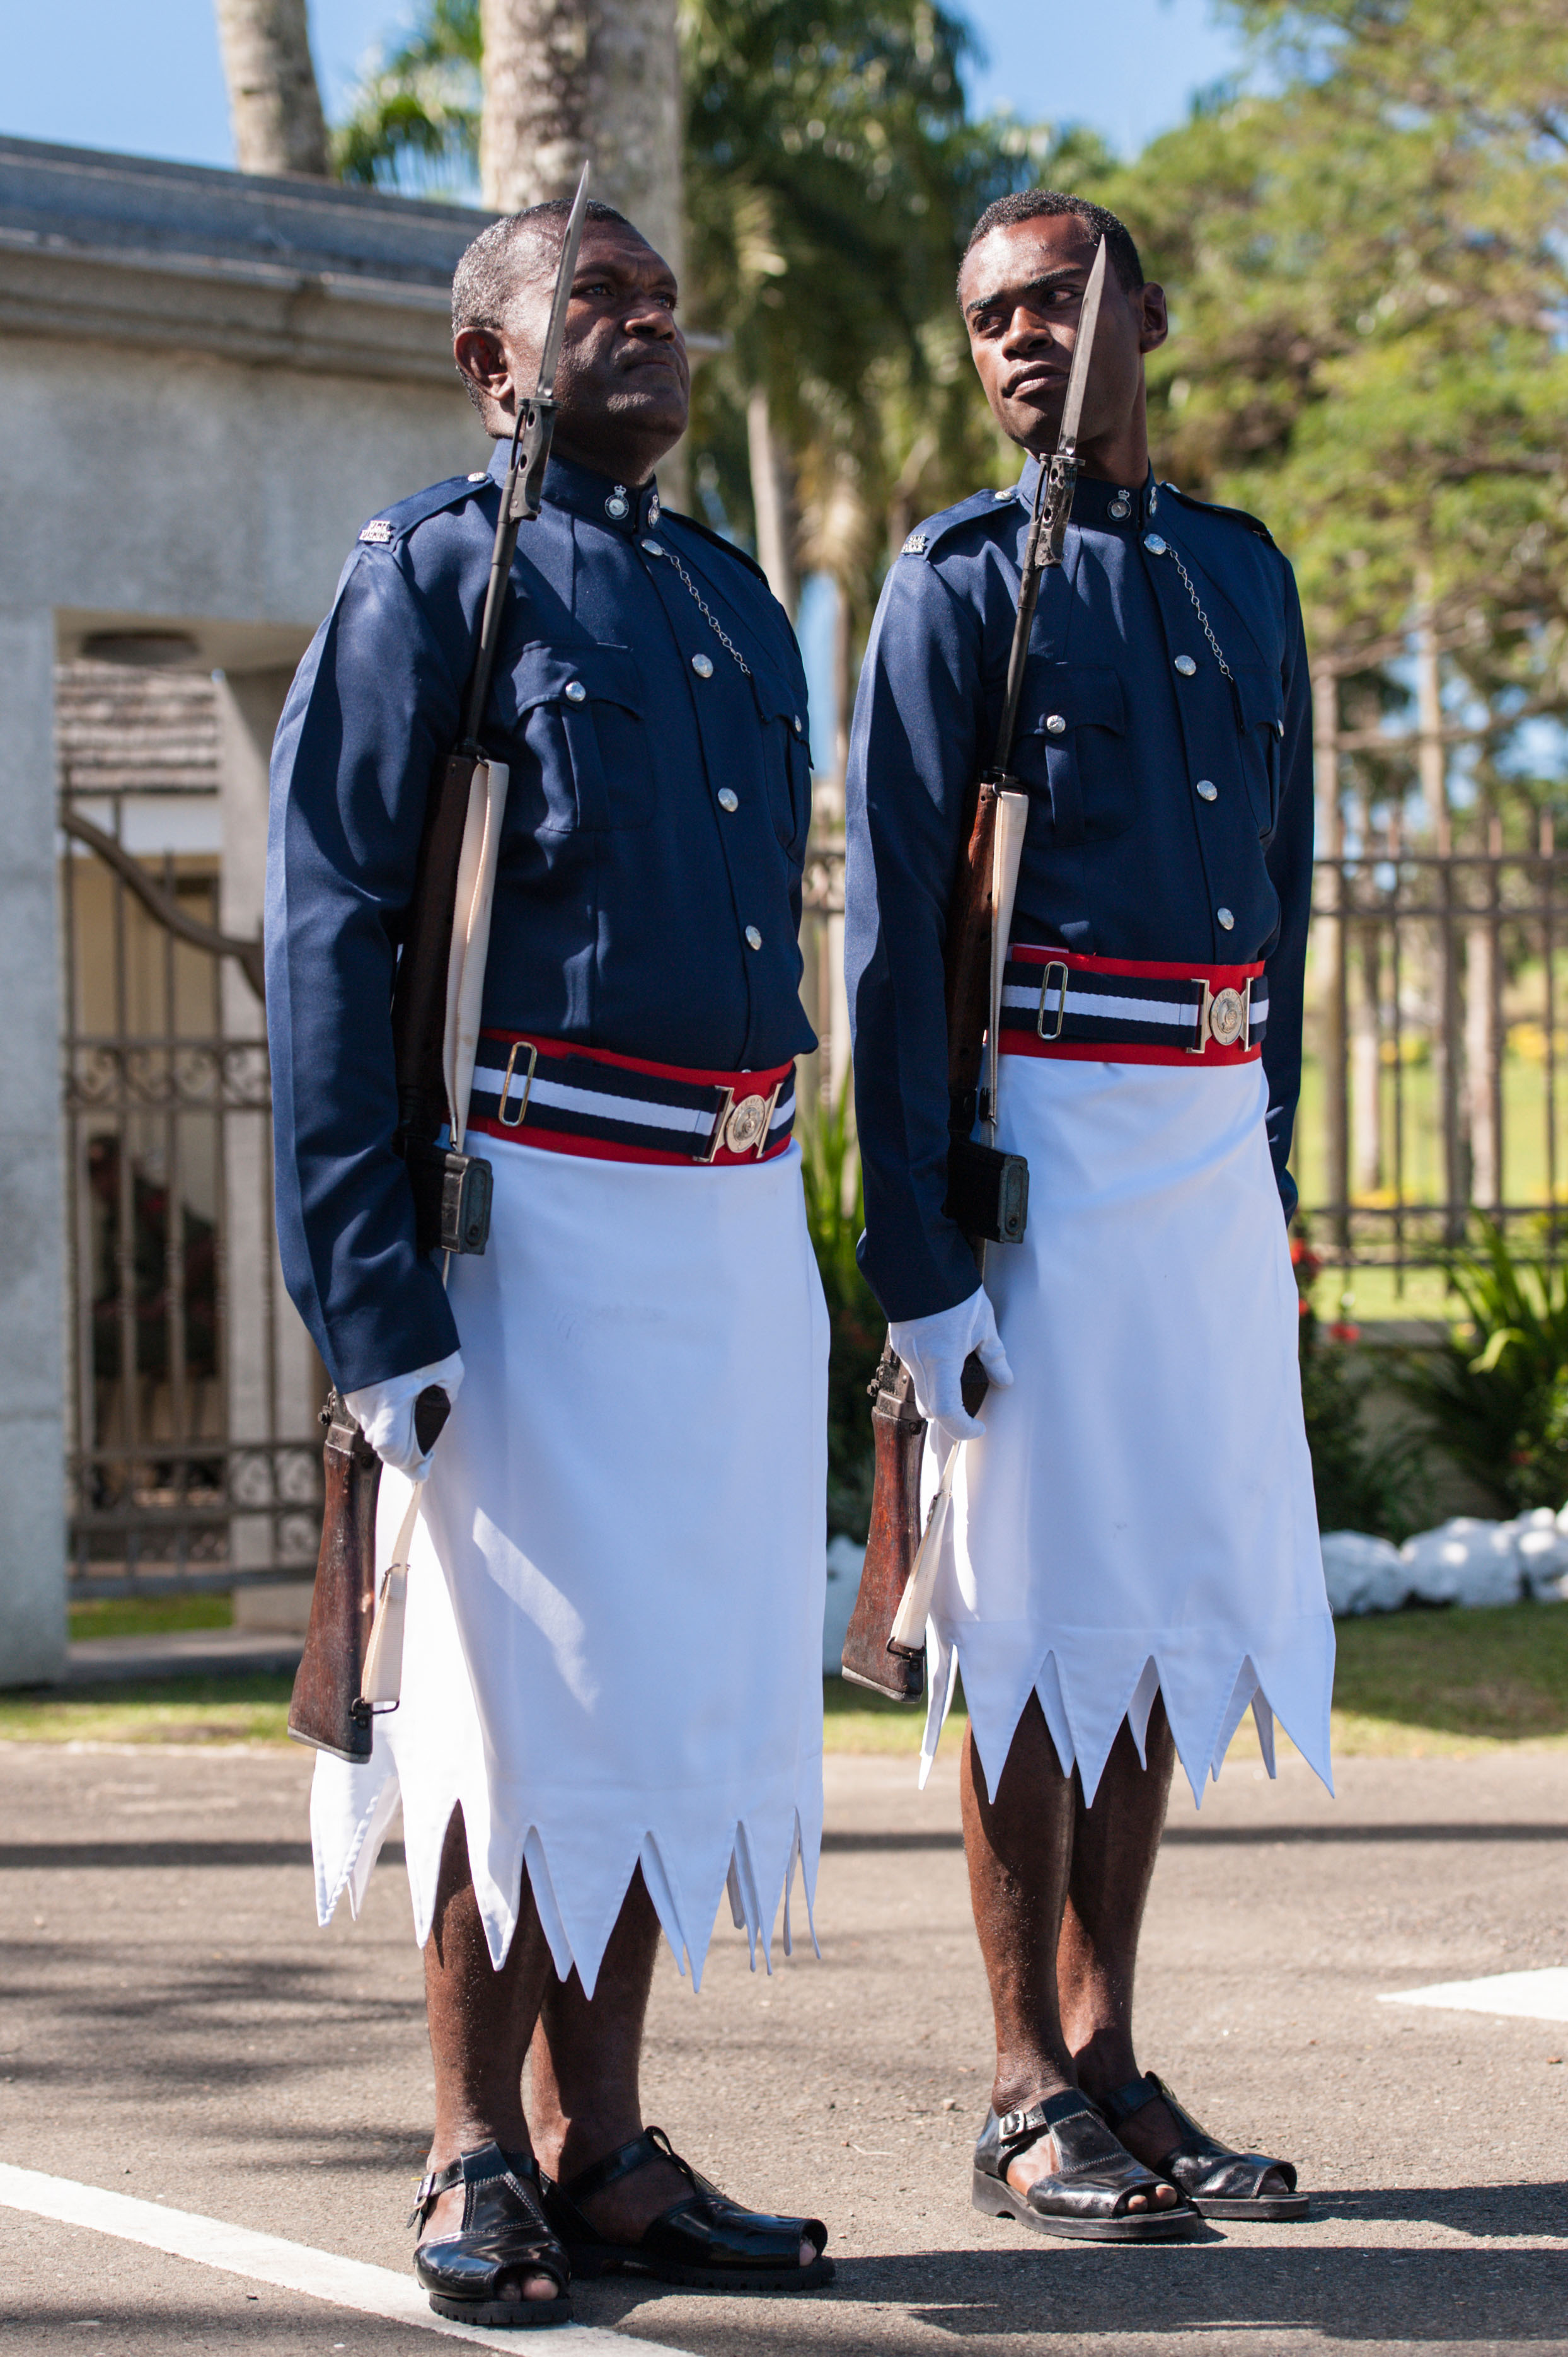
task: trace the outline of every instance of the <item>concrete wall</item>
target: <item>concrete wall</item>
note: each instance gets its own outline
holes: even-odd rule
[[[59,947],[52,770],[54,626],[48,609],[0,608],[0,1004],[5,1017],[0,1024],[0,1683],[17,1685],[48,1678],[64,1657],[63,1166],[60,1117]]]
[[[322,371],[27,334],[0,334],[0,1685],[44,1681],[59,1667],[64,1641],[63,1172],[59,1120],[61,1009],[51,732],[53,662],[94,630],[147,622],[189,631],[203,665],[231,673],[231,792],[225,795],[226,922],[254,931],[265,808],[262,786],[267,737],[287,676],[325,610],[361,522],[379,509],[433,480],[485,465],[489,447],[456,382],[338,379]],[[302,1334],[288,1337],[286,1391],[301,1408],[312,1378]]]

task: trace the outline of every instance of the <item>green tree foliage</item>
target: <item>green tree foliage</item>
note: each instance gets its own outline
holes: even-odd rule
[[[1480,1247],[1453,1256],[1448,1277],[1466,1316],[1436,1354],[1410,1362],[1402,1387],[1424,1415],[1445,1452],[1509,1514],[1543,1505],[1558,1508],[1568,1494],[1568,1271],[1561,1264],[1518,1254],[1497,1226],[1483,1222]]]
[[[863,1543],[869,1526],[874,1478],[869,1391],[885,1340],[886,1320],[857,1265],[854,1246],[864,1225],[864,1195],[859,1157],[851,1136],[847,1090],[832,1111],[815,1111],[800,1121],[800,1133],[807,1218],[830,1318],[828,1525],[831,1534],[843,1533]]]
[[[481,85],[482,42],[478,0],[424,0],[413,27],[385,56],[360,88],[349,114],[333,134],[334,161],[345,180],[432,196],[470,194],[477,182]]]
[[[1437,601],[1481,599],[1495,616],[1559,610],[1567,554],[1562,422],[1568,401],[1568,357],[1560,347],[1568,305],[1568,19],[1553,0],[1240,0],[1279,94],[1221,96],[1112,181],[1176,298],[1177,336],[1150,371],[1160,457],[1193,489],[1266,508],[1295,555],[1307,604],[1336,638],[1385,630],[1409,602],[1413,569],[1425,564]]]

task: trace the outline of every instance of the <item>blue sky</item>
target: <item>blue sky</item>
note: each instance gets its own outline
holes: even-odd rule
[[[231,165],[232,156],[210,0],[157,0],[136,6],[124,0],[54,0],[53,6],[7,11],[0,133],[217,165]],[[990,55],[974,78],[975,97],[1034,120],[1089,122],[1125,153],[1182,118],[1191,92],[1228,72],[1238,57],[1235,35],[1215,23],[1209,0],[1099,0],[1089,8],[1062,0],[973,0],[969,10]],[[407,0],[310,0],[314,44],[329,113],[340,105],[364,57],[408,15]]]

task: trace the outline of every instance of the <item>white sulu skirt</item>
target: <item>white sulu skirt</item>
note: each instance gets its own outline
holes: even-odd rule
[[[975,1742],[993,1792],[1029,1695],[1037,1695],[1061,1762],[1091,1799],[1123,1718],[1141,1751],[1157,1692],[1197,1801],[1251,1704],[1270,1774],[1276,1717],[1326,1785],[1335,1651],[1300,1395],[1297,1297],[1264,1125],[1267,1085],[1258,1061],[1204,1070],[1006,1055],[1002,1067],[999,1143],[1030,1163],[1030,1221],[1020,1245],[990,1247],[985,1276],[1015,1383],[987,1396],[984,1438],[966,1444],[955,1473],[951,1538],[934,1588],[929,1635],[932,1675],[924,1776],[960,1666]],[[928,1494],[946,1457],[927,1453]]]
[[[677,1962],[699,1984],[716,1910],[727,1886],[734,1918],[766,1960],[781,1900],[786,1952],[796,1864],[811,1907],[822,1832],[822,1633],[824,1604],[827,1318],[806,1225],[798,1147],[758,1166],[684,1168],[601,1160],[488,1139],[496,1189],[488,1253],[453,1261],[450,1289],[467,1372],[435,1457],[411,1555],[401,1704],[376,1722],[373,1758],[360,1768],[318,1754],[310,1812],[321,1921],[346,1892],[355,1915],[400,1797],[417,1939],[429,1936],[445,1831],[461,1804],[476,1895],[498,1969],[516,1928],[524,1864],[557,1969],[592,1993],[607,1939],[639,1864]],[[382,1474],[377,1566],[387,1561],[409,1492],[403,1477]]]

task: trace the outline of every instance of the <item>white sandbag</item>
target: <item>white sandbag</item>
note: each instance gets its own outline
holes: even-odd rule
[[[1414,1535],[1401,1550],[1413,1596],[1428,1603],[1478,1607],[1509,1604],[1520,1599],[1521,1577],[1514,1523],[1493,1522],[1472,1517],[1456,1517],[1431,1531]]]
[[[1385,1539],[1356,1532],[1333,1532],[1323,1535],[1321,1542],[1326,1585],[1331,1610],[1337,1616],[1397,1610],[1404,1602],[1411,1587],[1411,1576],[1399,1549]]]
[[[1562,1517],[1543,1506],[1517,1517],[1512,1526],[1516,1535],[1516,1554],[1526,1592],[1538,1601],[1568,1601],[1568,1529],[1563,1528]]]
[[[830,1542],[826,1555],[827,1579],[823,1632],[822,1665],[825,1675],[842,1675],[842,1656],[848,1626],[856,1601],[866,1549],[842,1534]]]

